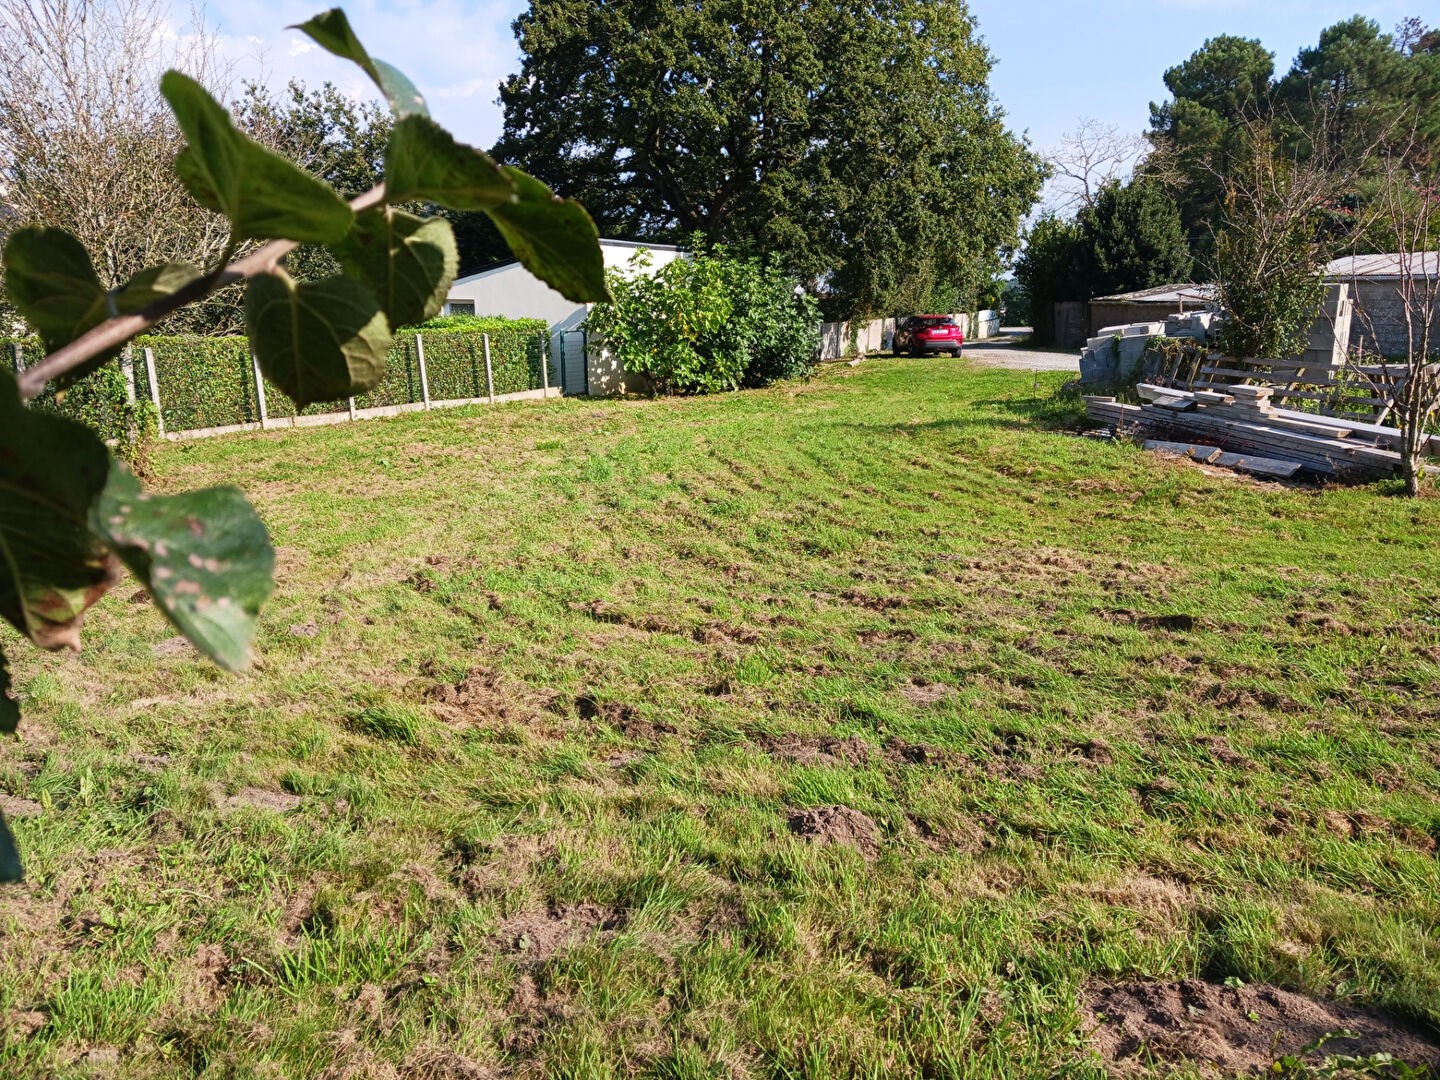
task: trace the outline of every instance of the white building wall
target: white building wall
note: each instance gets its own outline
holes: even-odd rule
[[[552,364],[550,378],[553,385],[563,385],[568,393],[614,393],[629,389],[614,363],[595,349],[582,365],[576,362],[583,338],[578,332],[589,312],[589,305],[568,300],[518,263],[510,263],[456,280],[447,294],[447,304],[456,301],[473,303],[475,315],[543,319],[550,326]],[[599,244],[606,269],[623,267],[642,247],[650,252],[652,272],[685,254],[677,247],[602,239]],[[575,354],[565,373],[560,370],[560,356]]]

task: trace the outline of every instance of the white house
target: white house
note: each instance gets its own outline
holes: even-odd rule
[[[622,390],[623,373],[616,372],[599,350],[589,351],[582,326],[591,305],[570,301],[532,274],[515,260],[457,279],[450,288],[442,313],[447,314],[497,315],[512,318],[537,318],[545,320],[551,331],[551,384],[560,386],[566,394],[587,393],[601,394]],[[652,254],[652,271],[684,255],[682,249],[670,245],[643,243],[602,238],[599,242],[606,269],[624,266],[642,247]]]

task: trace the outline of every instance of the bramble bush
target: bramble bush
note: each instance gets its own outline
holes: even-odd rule
[[[813,370],[819,343],[819,307],[812,297],[797,291],[794,282],[777,265],[730,255],[722,245],[669,263],[652,275],[650,253],[639,251],[624,268],[606,272],[613,303],[597,304],[588,317],[587,328],[627,371],[649,377],[660,392],[684,394],[705,393],[764,386],[779,379],[807,377]]]

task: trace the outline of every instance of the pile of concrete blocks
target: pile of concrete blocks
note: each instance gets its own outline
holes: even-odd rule
[[[1081,378],[1082,383],[1103,383],[1127,381],[1136,376],[1151,338],[1164,334],[1167,325],[1163,322],[1147,322],[1102,328],[1096,336],[1089,338],[1080,362]]]
[[[1223,322],[1216,311],[1196,311],[1186,313],[1169,315],[1165,320],[1164,331],[1165,336],[1173,338],[1188,338],[1202,343],[1210,341]]]

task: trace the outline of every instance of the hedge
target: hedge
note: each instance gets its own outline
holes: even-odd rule
[[[477,328],[405,328],[396,334],[383,380],[368,393],[356,397],[355,405],[360,409],[419,402],[423,400],[415,342],[417,332],[423,337],[430,398],[435,401],[486,396],[482,333],[489,333],[497,394],[540,388],[540,360],[547,328],[542,320],[489,319]],[[165,429],[173,431],[259,422],[248,342],[241,337],[146,336],[135,340],[135,349],[151,348],[154,360]],[[274,418],[297,415],[293,403],[266,380],[267,416]],[[344,400],[308,406],[301,415],[346,412],[349,406]]]
[[[486,397],[483,334],[489,334],[495,394],[508,394],[542,387],[541,367],[548,352],[548,327],[544,320],[457,316],[398,331],[388,359],[386,375],[373,390],[356,398],[357,409],[419,402],[423,400],[415,341],[417,333],[423,340],[431,401]],[[248,342],[242,337],[143,335],[132,342],[136,388],[142,413],[149,396],[141,350],[151,349],[166,431],[179,431],[259,422],[259,412]],[[35,405],[80,418],[111,440],[122,440],[135,425],[136,406],[127,404],[125,382],[119,363],[108,365],[59,396],[48,390]],[[13,364],[13,344],[19,341],[27,367],[44,356],[37,339],[0,339],[6,364]],[[267,416],[295,416],[294,404],[266,381]],[[302,411],[306,415],[348,411],[346,401],[315,404]]]
[[[135,404],[129,401],[125,379],[119,363],[106,365],[61,392],[49,387],[31,402],[32,407],[74,419],[86,424],[112,446],[118,456],[136,466],[142,463],[146,444],[155,430],[154,410],[143,396]],[[37,337],[0,337],[0,361],[7,370],[16,371],[17,345],[21,362],[28,368],[42,360],[46,352]]]

